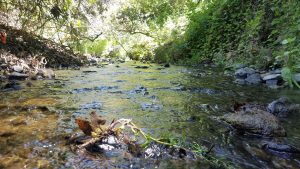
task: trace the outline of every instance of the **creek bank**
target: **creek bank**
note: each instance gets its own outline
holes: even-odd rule
[[[240,85],[257,85],[262,84],[268,87],[269,88],[276,89],[284,87],[288,85],[284,82],[281,71],[281,69],[277,69],[269,71],[259,71],[249,67],[243,66],[239,66],[234,73],[235,80],[234,82]],[[297,74],[293,77],[296,78],[298,77]]]

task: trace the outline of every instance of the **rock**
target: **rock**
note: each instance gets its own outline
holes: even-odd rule
[[[147,88],[143,86],[139,85],[137,85],[136,88],[130,91],[129,94],[137,94],[141,93],[143,95],[148,95],[149,93],[147,90]]]
[[[282,78],[281,75],[282,74],[268,74],[264,76],[263,74],[262,77],[263,81],[272,80],[280,80]]]
[[[254,135],[265,136],[269,137],[276,136],[286,136],[286,133],[283,127],[279,124],[279,120],[273,115],[266,111],[255,108],[249,108],[245,110],[243,110],[237,111],[237,112],[224,115],[221,119],[222,120],[228,123],[239,132]]]
[[[118,86],[97,86],[99,87],[95,87],[94,90],[104,91],[107,90],[118,89]]]
[[[12,66],[13,71],[20,73],[23,72],[23,67],[15,65],[16,66]]]
[[[285,158],[290,158],[294,156],[300,157],[300,150],[297,148],[293,146],[280,143],[271,142],[267,141],[269,142],[264,141],[266,142],[262,142],[262,148],[266,151],[274,155],[276,155]]]
[[[253,73],[255,74],[248,75],[246,79],[245,78],[246,84],[260,84],[262,81],[260,75],[257,73]]]
[[[8,78],[10,80],[24,80],[29,77],[29,75],[16,72],[14,72],[10,74],[9,73]]]
[[[300,105],[296,104],[293,104],[288,98],[284,97],[282,97],[270,103],[267,107],[267,111],[278,117],[287,117],[289,113],[293,112],[298,110],[299,112],[300,108]]]
[[[148,69],[150,67],[146,66],[137,66],[134,68],[141,69]]]
[[[293,78],[296,82],[300,83],[300,73],[296,73],[298,74],[294,74]]]
[[[6,79],[6,77],[2,75],[0,75],[0,80],[2,80]]]
[[[169,65],[171,64],[167,63],[163,65],[163,67],[168,68],[171,66]]]
[[[55,76],[55,74],[53,70],[51,69],[38,69],[37,74],[35,75],[39,76],[39,75],[43,77],[44,78],[53,79]]]
[[[243,79],[237,79],[233,82],[240,85],[245,85],[246,83],[247,82]]]
[[[150,111],[158,111],[162,109],[162,106],[160,105],[156,105],[152,103],[142,103],[141,106],[143,111],[149,110]]]
[[[101,109],[102,108],[102,104],[99,102],[93,102],[89,103],[83,104],[80,106],[80,109]]]
[[[266,81],[266,85],[270,88],[272,88],[276,86],[277,86],[278,82],[279,81],[275,79],[273,80],[268,80]]]
[[[250,75],[255,73],[255,70],[251,68],[246,67],[244,68],[239,69],[235,72],[235,76],[238,78],[244,79],[248,77]]]
[[[98,71],[89,70],[85,70],[87,71],[84,71],[82,72],[87,74],[90,73],[96,73]]]
[[[10,90],[21,90],[22,88],[19,83],[14,81],[11,81],[7,83],[1,88],[7,91]]]

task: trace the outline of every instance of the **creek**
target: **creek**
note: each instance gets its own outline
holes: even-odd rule
[[[66,142],[65,137],[80,131],[75,122],[76,117],[88,117],[89,112],[96,110],[98,114],[104,116],[109,122],[115,118],[129,118],[145,132],[157,137],[167,135],[177,138],[185,137],[186,142],[207,146],[216,145],[211,153],[215,157],[230,163],[234,168],[296,168],[300,166],[300,159],[288,159],[269,154],[261,149],[258,145],[263,140],[273,140],[242,136],[230,131],[226,126],[213,120],[211,116],[221,116],[229,112],[235,102],[255,102],[261,104],[267,104],[282,96],[285,96],[300,104],[300,90],[292,89],[271,90],[261,86],[241,86],[234,84],[232,77],[224,76],[222,69],[206,67],[198,68],[191,68],[173,65],[167,69],[159,65],[151,64],[148,69],[140,69],[134,68],[142,63],[127,62],[117,65],[108,65],[102,68],[92,67],[87,67],[80,70],[56,70],[56,80],[43,80],[31,81],[30,86],[26,85],[29,81],[20,81],[21,90],[9,91],[0,91],[0,168],[114,168],[210,168],[200,161],[178,160],[170,159],[150,160],[137,158],[129,159],[116,152],[102,154],[97,157],[85,156],[72,152]],[[300,114],[292,114],[280,121],[287,132],[287,137],[276,138],[272,139],[300,147]]]

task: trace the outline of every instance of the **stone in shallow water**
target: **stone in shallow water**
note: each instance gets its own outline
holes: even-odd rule
[[[29,75],[16,72],[11,73],[8,77],[8,79],[13,80],[24,80],[29,77]]]
[[[263,136],[271,137],[274,136],[286,136],[286,133],[283,127],[279,124],[279,120],[273,115],[270,113],[266,111],[255,108],[250,108],[244,111],[242,110],[234,113],[230,113],[223,116],[221,119],[228,123],[234,128],[238,130],[239,132],[244,133]]]
[[[80,109],[101,109],[102,108],[102,104],[99,102],[94,102],[96,101],[93,102],[80,105]]]
[[[293,112],[298,111],[300,110],[300,106],[299,104],[295,104],[291,102],[288,98],[284,97],[282,97],[270,103],[267,107],[267,111],[268,111],[274,115],[278,117],[287,117],[289,113]]]
[[[300,150],[297,148],[293,146],[285,144],[273,142],[269,142],[264,141],[263,143],[262,141],[262,148],[269,153],[273,154],[274,155],[279,156],[283,158],[287,158],[300,157]]]
[[[158,105],[151,103],[142,103],[141,106],[143,111],[148,110],[153,111],[157,111],[161,110],[163,106],[162,105]]]
[[[101,91],[114,89],[118,89],[118,86],[97,86],[99,87],[95,87],[94,90],[100,90]]]

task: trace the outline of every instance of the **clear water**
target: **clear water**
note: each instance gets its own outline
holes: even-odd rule
[[[205,162],[201,161],[162,159],[158,160],[150,160],[134,158],[129,160],[124,154],[116,152],[109,154],[103,154],[98,157],[72,152],[66,142],[64,137],[80,131],[74,121],[76,117],[86,117],[91,110],[95,109],[99,115],[103,116],[109,121],[115,118],[130,118],[146,132],[158,137],[167,134],[177,138],[186,137],[187,142],[194,142],[204,145],[216,144],[211,155],[231,164],[235,168],[300,168],[300,159],[284,159],[264,152],[259,145],[262,139],[239,136],[229,131],[226,127],[210,118],[212,116],[221,116],[229,111],[234,102],[254,102],[266,104],[282,96],[286,96],[300,104],[300,90],[287,89],[281,90],[272,90],[262,87],[244,87],[233,84],[231,78],[223,75],[221,71],[216,68],[202,68],[196,69],[177,66],[159,70],[160,66],[152,64],[149,69],[135,69],[133,61],[128,63],[120,64],[119,68],[114,65],[109,65],[103,68],[90,67],[79,70],[62,70],[56,71],[57,76],[56,80],[32,81],[32,87],[25,86],[27,82],[20,82],[24,89],[18,91],[0,92],[0,168],[147,168],[210,168]],[[300,114],[292,114],[281,122],[287,131],[288,137],[273,139],[300,147]],[[146,87],[149,94],[135,93],[131,91],[139,85]]]

